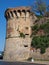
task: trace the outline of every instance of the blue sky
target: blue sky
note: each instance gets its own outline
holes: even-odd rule
[[[34,2],[36,0],[0,0],[0,51],[3,51],[4,49],[5,43],[6,31],[6,20],[4,16],[5,10],[8,8],[20,6],[31,6]],[[45,0],[46,4],[49,4],[49,0]]]

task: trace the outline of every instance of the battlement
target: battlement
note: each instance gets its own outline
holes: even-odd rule
[[[30,13],[31,7],[19,7],[15,8],[8,8],[5,12],[5,16],[8,21],[9,19],[17,17],[17,18],[20,17],[29,17],[30,15]]]

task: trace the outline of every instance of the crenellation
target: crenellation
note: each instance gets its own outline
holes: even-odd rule
[[[13,14],[12,10],[11,12],[10,10],[11,17],[14,17]]]
[[[18,18],[21,17],[21,11],[19,9],[17,12],[17,16]]]
[[[30,18],[28,17],[30,17],[30,12],[26,11],[26,17]]]
[[[20,7],[16,8],[10,8],[5,11],[5,16],[7,20],[11,18],[18,17],[16,18],[21,17],[29,17],[30,11],[30,7]]]
[[[10,13],[8,12],[6,16],[9,20],[10,17]]]
[[[14,9],[13,14],[13,18],[16,18],[17,17],[17,13]]]
[[[11,18],[18,17],[18,18],[22,17],[26,18],[24,17],[30,17],[30,12],[28,11],[23,10],[21,11],[19,10],[17,11],[13,10],[15,11],[11,11],[6,14],[6,18],[10,19]]]

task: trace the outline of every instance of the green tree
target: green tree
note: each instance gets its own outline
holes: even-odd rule
[[[45,53],[45,47],[41,47],[40,53],[42,54]]]
[[[45,53],[46,48],[48,48],[49,46],[49,36],[36,36],[32,38],[31,46],[37,49],[39,48],[41,51],[39,52],[43,54],[44,53]]]
[[[47,34],[49,34],[49,20],[48,22],[41,25],[40,25],[39,29],[45,30],[43,31]]]
[[[43,16],[45,14],[46,10],[46,3],[42,0],[36,0],[34,4],[33,6],[32,4],[32,10],[37,13],[41,13],[39,14]]]

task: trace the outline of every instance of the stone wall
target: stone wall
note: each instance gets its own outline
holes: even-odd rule
[[[30,39],[31,31],[31,25],[32,27],[34,22],[36,19],[36,17],[33,13],[31,16],[31,12],[30,7],[20,7],[16,8],[10,8],[5,11],[5,15],[7,22],[7,28],[6,33],[7,31],[6,38],[6,45],[4,53],[4,60],[10,61],[8,60],[13,61],[20,61],[26,59],[28,59],[30,54],[31,38]],[[23,33],[25,36],[25,38],[21,38],[20,35],[20,33]]]
[[[43,54],[40,53],[40,49],[35,50],[34,48],[34,52],[32,49],[30,52],[30,57],[31,57],[36,60],[49,60],[49,48],[47,48],[45,53]]]
[[[10,38],[6,40],[6,45],[5,49],[4,60],[8,60],[11,61],[9,60],[14,61],[20,61],[24,60],[28,58],[30,54],[29,55],[30,51],[30,45],[31,41],[30,43],[30,38]]]

